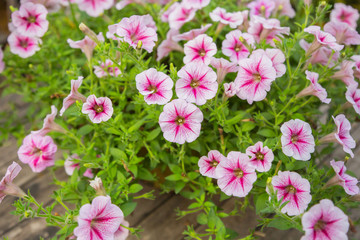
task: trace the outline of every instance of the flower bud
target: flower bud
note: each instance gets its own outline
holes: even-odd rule
[[[141,40],[139,40],[137,44],[136,49],[141,49],[143,44]]]
[[[100,42],[96,34],[87,26],[83,23],[80,23],[79,28],[82,32],[92,40],[99,45],[100,43]]]
[[[90,186],[95,190],[97,195],[101,195],[106,196],[106,192],[103,186],[103,184],[101,178],[100,178],[96,176],[94,180],[90,180]]]

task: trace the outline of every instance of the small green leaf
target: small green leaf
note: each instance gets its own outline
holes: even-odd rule
[[[122,204],[120,207],[123,212],[124,216],[127,216],[132,213],[135,209],[137,205],[137,203],[135,202],[129,202]]]
[[[150,141],[154,139],[160,134],[161,130],[160,128],[157,128],[153,130],[149,133],[148,134],[146,140],[146,141]]]
[[[280,230],[285,230],[293,228],[293,224],[285,219],[283,218],[278,218],[280,217],[276,218],[268,224],[268,227],[271,227],[276,228]]]
[[[276,135],[274,131],[270,129],[264,128],[262,129],[260,129],[257,134],[258,134],[265,137],[275,137]]]
[[[130,186],[129,191],[131,193],[136,193],[142,190],[143,189],[142,185],[138,184],[134,184]]]
[[[182,179],[182,176],[179,174],[173,174],[168,176],[164,179],[171,181],[177,181]]]
[[[208,225],[210,229],[214,229],[215,227],[216,222],[217,218],[215,213],[214,208],[211,208],[208,214]]]

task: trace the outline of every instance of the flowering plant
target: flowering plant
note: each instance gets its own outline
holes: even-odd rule
[[[350,131],[360,112],[360,91],[358,85],[360,74],[360,56],[355,54],[360,44],[360,35],[356,30],[359,14],[353,7],[338,3],[333,6],[323,2],[316,4],[308,0],[298,1],[293,6],[289,0],[220,1],[216,0],[149,1],[143,0],[43,1],[23,0],[19,9],[13,8],[8,45],[0,55],[0,70],[5,77],[3,94],[18,93],[30,104],[27,116],[33,130],[30,134],[16,119],[16,112],[5,120],[0,139],[5,140],[11,133],[20,139],[18,154],[22,166],[37,172],[64,167],[69,178],[66,182],[54,179],[59,188],[52,197],[66,210],[63,215],[55,215],[52,211],[55,205],[45,209],[30,193],[26,194],[12,182],[22,168],[16,163],[12,164],[0,184],[0,199],[8,195],[20,197],[14,204],[19,217],[45,217],[48,224],[59,227],[58,239],[124,239],[130,234],[139,234],[140,228],[126,221],[127,216],[138,209],[136,199],[154,199],[153,191],[139,194],[146,182],[154,182],[164,192],[174,192],[193,201],[188,208],[178,212],[179,217],[189,214],[197,214],[197,223],[206,226],[206,231],[198,232],[190,224],[184,232],[186,239],[233,239],[239,236],[222,222],[225,218],[238,213],[237,207],[231,212],[221,209],[221,202],[232,197],[244,207],[252,205],[259,217],[257,225],[249,231],[244,239],[255,239],[267,226],[283,230],[293,228],[303,232],[303,239],[346,239],[353,222],[347,215],[351,209],[359,206],[360,195],[357,178],[344,166],[353,162],[355,141]],[[344,151],[333,160],[328,157],[338,145]]]

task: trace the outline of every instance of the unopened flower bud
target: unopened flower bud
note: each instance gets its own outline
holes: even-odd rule
[[[304,0],[304,4],[307,6],[311,6],[310,5],[312,2],[312,0]]]
[[[283,9],[283,5],[281,3],[278,7],[278,11],[282,11]]]
[[[83,23],[80,23],[79,28],[82,32],[92,40],[99,45],[100,43],[100,42],[96,34],[87,26]]]
[[[272,184],[272,177],[268,177],[267,179],[266,186],[271,196],[272,195],[274,194],[274,190]]]
[[[96,191],[97,195],[101,195],[106,196],[106,192],[103,186],[103,184],[101,178],[100,178],[96,176],[95,179],[90,181],[90,186]]]
[[[137,44],[136,49],[141,49],[143,44],[141,40],[139,40]]]

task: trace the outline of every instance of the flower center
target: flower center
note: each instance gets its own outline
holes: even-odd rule
[[[234,175],[238,178],[239,178],[243,177],[244,173],[243,172],[240,168],[234,170]]]
[[[156,86],[152,85],[151,85],[146,89],[148,90],[152,93],[156,93],[158,89],[157,88]]]
[[[262,79],[259,73],[255,73],[252,75],[255,82],[260,82]]]
[[[299,139],[298,135],[294,134],[291,136],[291,141],[292,143],[296,143]]]
[[[42,150],[38,148],[35,147],[31,152],[31,155],[36,155],[40,156],[42,154]]]
[[[193,79],[190,84],[191,87],[193,88],[197,88],[200,84],[198,80]]]
[[[258,152],[256,154],[255,153],[256,159],[261,160],[265,159],[264,158],[264,154],[260,153],[262,152]]]
[[[28,22],[31,23],[35,23],[36,21],[36,17],[34,16],[29,16],[27,19]]]
[[[204,56],[206,55],[206,51],[204,49],[200,49],[199,51],[199,55],[203,57]]]
[[[261,5],[260,10],[260,12],[263,17],[265,17],[266,13],[266,7],[263,5]]]
[[[103,112],[103,106],[97,105],[96,105],[95,104],[94,109],[97,113],[99,113]]]
[[[316,224],[314,226],[314,230],[321,230],[325,228],[326,224],[323,220],[319,219],[321,220],[318,220]]]
[[[185,118],[181,116],[178,116],[175,121],[177,124],[178,125],[183,125],[185,122]]]
[[[215,160],[214,160],[210,162],[210,165],[213,167],[217,167],[217,166],[219,163]]]
[[[297,191],[295,187],[291,185],[288,185],[286,188],[286,190],[288,193],[295,194]]]
[[[20,40],[20,42],[19,43],[22,48],[27,48],[28,46],[28,42],[25,40]]]
[[[138,39],[137,38],[135,34],[131,34],[130,39],[131,37],[132,42],[134,42]]]
[[[234,52],[238,52],[241,51],[242,47],[241,45],[236,45],[234,49],[236,51]]]

